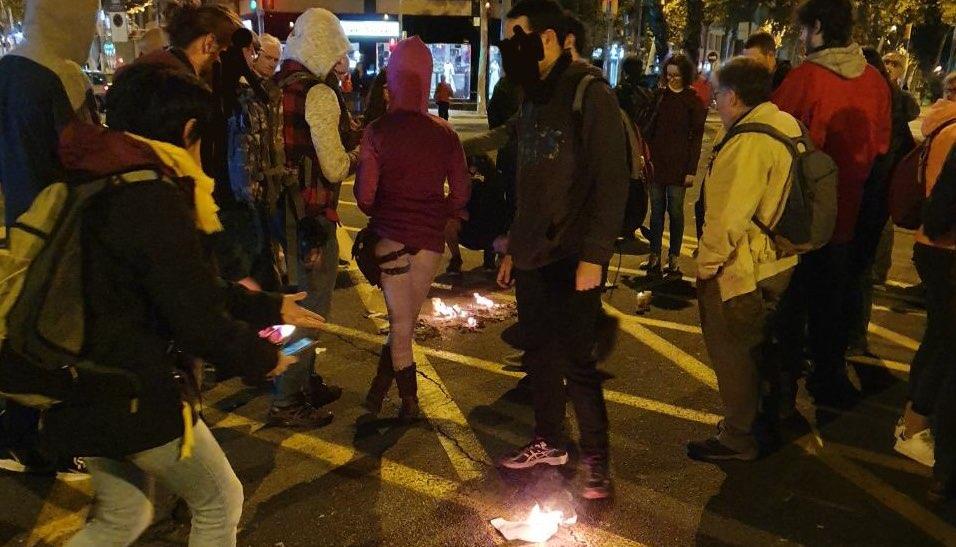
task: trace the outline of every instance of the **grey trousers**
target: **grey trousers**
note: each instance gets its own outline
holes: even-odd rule
[[[234,547],[243,503],[242,486],[221,448],[204,422],[198,420],[194,428],[195,441],[191,457],[179,460],[181,437],[158,447],[134,454],[123,460],[96,457],[84,458],[92,479],[95,496],[90,519],[84,528],[67,543],[67,547],[106,547],[131,545],[150,525],[153,514],[153,496],[156,481],[188,504],[192,515],[192,525],[189,540],[189,547]]]
[[[328,231],[329,236],[322,250],[322,257],[319,265],[308,271],[300,262],[295,265],[298,269],[299,290],[308,292],[307,298],[299,303],[304,307],[321,315],[327,320],[331,320],[330,316],[333,294],[338,273],[339,246],[336,234],[336,225],[324,219],[320,219],[321,224]],[[299,402],[302,391],[308,388],[310,376],[315,374],[315,353],[310,351],[304,353],[299,361],[290,366],[284,374],[275,379],[273,405],[280,407],[287,407]],[[294,341],[306,336],[314,338],[319,333],[298,328],[293,334],[290,341]]]
[[[752,429],[760,407],[760,367],[765,356],[765,349],[771,335],[770,328],[777,304],[787,288],[792,273],[792,269],[760,282],[756,291],[735,297],[725,302],[721,298],[720,291],[716,279],[698,281],[698,299],[702,329],[706,348],[717,377],[719,390],[725,411],[718,438],[722,444],[739,452],[754,453],[759,448]]]

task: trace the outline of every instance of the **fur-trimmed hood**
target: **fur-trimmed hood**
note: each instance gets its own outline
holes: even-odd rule
[[[317,77],[324,79],[339,59],[348,54],[350,45],[339,20],[336,16],[327,10],[320,8],[311,8],[301,14],[296,21],[292,31],[287,40],[284,58],[298,61]]]

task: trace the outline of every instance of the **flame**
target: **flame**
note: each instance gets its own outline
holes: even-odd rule
[[[576,516],[569,519],[565,519],[563,512],[559,510],[550,510],[546,509],[542,510],[540,506],[536,503],[525,520],[525,524],[528,526],[530,533],[526,540],[534,542],[542,542],[546,541],[554,535],[558,530],[559,526],[574,524],[576,521]]]
[[[492,309],[496,306],[494,302],[490,299],[483,296],[478,293],[473,293],[474,298],[477,305],[483,307],[487,309]]]
[[[434,316],[438,317],[449,318],[453,318],[457,316],[457,314],[454,309],[448,306],[439,298],[435,297],[436,298],[432,298],[432,304],[434,312]]]
[[[471,318],[471,314],[456,304],[450,307],[439,298],[436,297],[431,299],[434,312],[434,316],[446,319],[467,319]]]

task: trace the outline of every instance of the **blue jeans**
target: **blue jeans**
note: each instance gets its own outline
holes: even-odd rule
[[[67,543],[68,547],[124,546],[132,544],[151,523],[153,515],[152,497],[156,481],[186,502],[193,517],[189,541],[189,547],[234,547],[243,504],[243,489],[224,453],[206,425],[200,419],[194,427],[195,441],[191,457],[180,460],[181,437],[166,444],[131,455],[122,460],[97,457],[84,459],[92,479],[95,496],[91,517],[84,528]]]
[[[679,256],[681,248],[684,229],[684,215],[683,208],[686,188],[681,186],[650,184],[648,188],[651,208],[650,230],[651,234],[650,246],[652,254],[662,256],[662,242],[664,227],[664,215],[666,210],[670,220],[670,233],[669,256]]]
[[[331,308],[332,298],[338,272],[339,247],[336,235],[336,224],[324,219],[319,219],[320,224],[326,229],[329,236],[322,250],[322,256],[319,266],[307,271],[300,261],[297,265],[300,284],[299,289],[308,292],[308,296],[300,305],[321,315],[328,320]],[[280,407],[288,407],[301,401],[301,393],[308,388],[310,376],[314,375],[315,353],[307,350],[298,362],[290,366],[285,373],[275,379],[273,391],[273,405]],[[294,341],[304,337],[316,338],[317,332],[298,328],[289,341]]]

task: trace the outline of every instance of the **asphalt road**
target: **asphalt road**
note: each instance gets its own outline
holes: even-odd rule
[[[423,340],[417,348],[422,406],[428,420],[406,428],[387,418],[398,411],[393,401],[386,405],[385,418],[373,421],[359,406],[373,373],[381,341],[383,301],[354,269],[342,269],[319,367],[328,380],[345,388],[344,398],[331,406],[337,419],[325,429],[298,432],[262,427],[269,397],[229,381],[208,393],[205,415],[244,484],[246,500],[239,538],[240,545],[507,545],[488,520],[523,515],[537,502],[578,514],[578,523],[559,532],[548,545],[766,545],[784,543],[815,545],[956,545],[956,507],[933,508],[923,501],[930,471],[892,452],[892,429],[905,396],[908,366],[925,324],[925,312],[909,303],[902,287],[916,282],[910,258],[912,234],[897,232],[891,288],[878,294],[870,332],[871,349],[879,358],[857,368],[864,373],[883,371],[892,382],[844,415],[815,410],[801,393],[800,409],[804,419],[784,449],[755,463],[703,464],[686,459],[684,442],[712,434],[721,407],[701,335],[693,286],[688,277],[653,287],[653,307],[646,315],[636,316],[636,292],[648,286],[637,269],[644,256],[627,253],[613,263],[617,288],[604,298],[609,311],[622,317],[618,347],[603,367],[611,422],[612,468],[617,491],[612,502],[588,503],[576,496],[581,478],[572,464],[562,471],[503,472],[493,467],[495,457],[528,441],[533,419],[527,394],[516,388],[521,372],[502,367],[501,358],[512,351],[499,337],[512,320],[486,323],[476,331],[445,329]],[[91,483],[0,474],[0,543],[45,545],[61,543],[80,526],[88,508]],[[466,274],[459,283],[440,275],[432,293],[451,303],[467,303],[476,290],[507,307],[514,295],[494,288],[492,274],[481,271],[479,253],[465,252]],[[159,523],[144,536],[142,545],[166,545],[184,541],[187,527],[168,517],[169,499],[160,495]],[[345,256],[351,236],[366,220],[350,202],[351,186],[343,192],[341,241]],[[692,274],[693,230],[688,230],[681,267]],[[455,120],[464,134],[480,131],[483,120],[471,117]],[[692,226],[694,190],[687,195],[688,227]],[[708,142],[716,126],[708,123]]]

